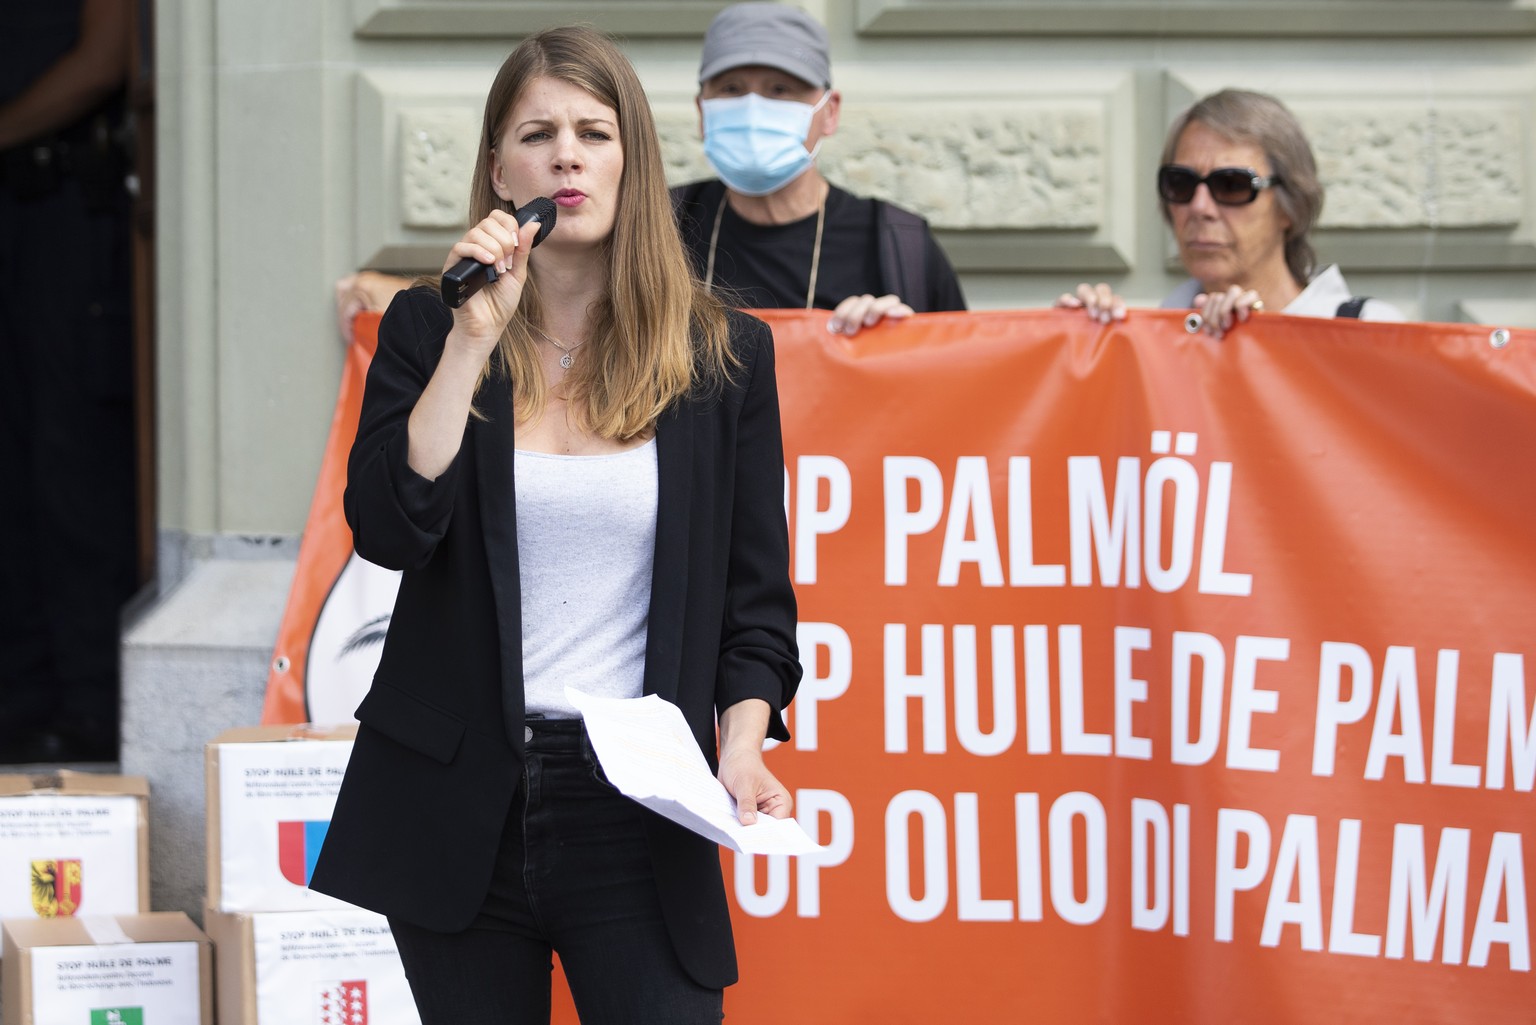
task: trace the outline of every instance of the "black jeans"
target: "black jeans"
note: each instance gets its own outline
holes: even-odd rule
[[[583,1025],[717,1025],[723,1019],[723,991],[699,986],[686,974],[675,954],[661,911],[642,818],[650,813],[602,780],[578,720],[531,721],[523,783],[509,813],[491,889],[478,916],[466,931],[447,935],[389,919],[423,1025],[546,1025],[550,1019],[551,951],[558,953]]]

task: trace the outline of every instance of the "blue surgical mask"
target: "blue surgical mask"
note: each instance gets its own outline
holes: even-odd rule
[[[829,89],[815,105],[786,100],[769,99],[755,93],[701,101],[705,155],[723,182],[734,191],[748,196],[761,196],[776,192],[811,168],[821,142],[808,152],[804,145],[816,112],[824,105],[831,94]]]

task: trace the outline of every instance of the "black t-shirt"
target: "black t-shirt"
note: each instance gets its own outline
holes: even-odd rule
[[[712,181],[700,187],[682,187],[678,225],[699,277],[704,279],[708,266],[711,233],[718,213],[721,225],[715,251],[712,288],[728,302],[746,309],[805,308],[816,235],[817,214],[783,225],[758,225],[741,218],[729,205],[723,185]],[[877,231],[877,202],[831,186],[828,192],[813,307],[831,310],[849,296],[900,291],[882,280]],[[929,235],[925,240],[929,282],[928,295],[901,297],[918,311],[965,309],[953,270]]]

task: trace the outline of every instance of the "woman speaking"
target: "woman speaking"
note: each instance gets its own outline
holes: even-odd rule
[[[622,796],[603,779],[564,688],[623,698],[654,693],[678,705],[746,823],[759,814],[789,816],[792,797],[762,762],[764,737],[788,738],[780,715],[800,679],[783,501],[783,460],[771,334],[759,320],[724,308],[693,279],[673,221],[651,109],[631,65],[607,36],[568,27],[531,36],[504,62],[487,98],[467,231],[449,253],[445,268],[467,257],[496,268],[495,280],[452,310],[428,287],[402,292],[384,316],[349,465],[344,508],[361,556],[404,573],[378,671],[358,711],[359,731],[312,887],[388,916],[424,1025],[548,1022],[552,950],[558,953],[583,1023],[718,1023],[736,966],[717,847]],[[556,226],[535,252],[536,221],[520,227],[512,212],[540,195],[557,204]]]

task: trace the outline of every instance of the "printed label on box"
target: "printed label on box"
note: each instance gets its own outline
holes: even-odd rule
[[[344,907],[344,903],[307,889],[352,747],[350,740],[222,744],[219,749],[220,910],[228,912],[278,911]]]
[[[139,799],[132,796],[39,795],[0,798],[0,918],[53,918],[80,915],[130,915],[139,913]]]
[[[65,1022],[102,1025],[201,1025],[201,1003],[198,943],[181,941],[125,944],[32,947],[33,1020],[40,1023]]]
[[[257,1022],[289,1025],[421,1025],[387,922],[381,915],[355,910],[256,914],[253,918]]]

